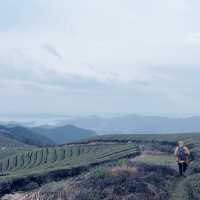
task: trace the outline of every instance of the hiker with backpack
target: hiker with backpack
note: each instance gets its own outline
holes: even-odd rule
[[[187,169],[187,167],[189,163],[189,157],[190,153],[189,149],[185,146],[183,141],[179,141],[177,147],[176,145],[175,153],[177,164],[178,162],[179,172],[180,176],[185,176],[185,173]]]

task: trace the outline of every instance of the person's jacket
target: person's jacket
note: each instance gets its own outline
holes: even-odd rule
[[[176,157],[176,161],[179,163],[181,163],[185,162],[189,163],[189,157],[190,153],[189,149],[185,146],[183,147],[184,149],[184,151],[186,155],[186,161],[179,160],[181,159],[179,158],[178,153],[179,147],[177,146],[174,153]]]

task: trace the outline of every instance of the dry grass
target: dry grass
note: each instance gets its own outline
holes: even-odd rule
[[[131,177],[135,178],[133,177],[137,177],[139,176],[139,172],[138,172],[137,168],[133,167],[130,167],[126,165],[122,165],[124,166],[115,167],[111,169],[111,176],[115,176],[113,177],[120,176],[126,176]]]

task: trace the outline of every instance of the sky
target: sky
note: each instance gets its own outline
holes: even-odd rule
[[[72,114],[127,113],[165,115],[200,115],[200,95],[199,91],[200,83],[200,24],[199,0],[83,0],[5,0],[0,0],[0,112],[6,114],[37,114],[41,113],[58,114]]]

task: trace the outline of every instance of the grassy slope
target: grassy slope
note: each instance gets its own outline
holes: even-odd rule
[[[32,149],[36,147],[33,147],[33,146],[22,143],[14,139],[7,137],[3,134],[0,133],[0,159],[3,159],[4,158],[12,155],[22,151]]]
[[[107,160],[117,159],[127,155],[131,154],[136,150],[129,149],[129,145],[133,147],[135,144],[120,144],[116,145],[107,143],[109,144],[95,145],[97,150],[91,148],[91,152],[77,156],[73,157],[73,156],[69,159],[65,159],[61,161],[57,161],[48,163],[43,165],[37,165],[29,168],[21,167],[24,169],[17,169],[7,170],[10,174],[9,178],[11,178],[34,173],[42,173],[47,171],[70,168],[71,167],[94,162],[101,162]],[[153,143],[158,142],[161,148],[166,142],[170,144],[169,148],[173,151],[174,145],[178,140],[184,140],[189,146],[191,150],[195,160],[192,162],[197,164],[198,169],[200,173],[199,165],[200,155],[200,135],[194,134],[158,135],[147,135],[115,135],[101,136],[95,137],[90,140],[84,140],[83,144],[84,143],[93,143],[97,141],[103,142],[107,142],[116,141],[121,142],[136,141],[143,142],[145,145]],[[145,155],[137,160],[137,162],[142,163],[153,165],[161,165],[171,167],[175,167],[173,155],[164,154],[160,155]],[[192,187],[199,184],[200,180],[190,176],[186,179],[179,179],[175,178],[171,185],[169,190],[170,190],[173,200],[183,199],[183,197],[180,197],[180,191],[184,189],[188,183]],[[127,150],[123,152],[117,152],[121,148],[127,148]],[[194,190],[194,194],[198,196],[198,190]],[[192,165],[190,175],[194,174]],[[80,146],[85,147],[89,145],[84,144]],[[68,148],[64,146],[60,148]],[[185,197],[187,194],[185,192]],[[3,178],[0,179],[3,180]]]
[[[167,167],[158,165],[156,166],[152,165],[152,160],[150,163],[147,156],[146,159],[142,159],[142,163],[148,164],[151,167],[146,167],[147,165],[142,165],[140,161],[139,168],[130,165],[129,159],[123,159],[116,162],[107,164],[96,168],[91,170],[87,173],[71,179],[56,183],[55,182],[42,186],[39,190],[39,197],[37,196],[38,192],[37,190],[32,193],[28,194],[35,200],[40,197],[42,199],[46,200],[50,199],[49,192],[51,193],[51,199],[60,199],[64,194],[68,197],[72,197],[72,199],[81,199],[94,200],[107,199],[104,197],[108,197],[110,199],[126,199],[126,195],[130,197],[128,199],[162,200],[167,200],[168,198],[167,192],[165,188],[167,182],[166,179],[167,176],[169,180],[173,179],[174,170],[168,170]],[[78,197],[74,198],[74,190],[77,196]],[[158,157],[156,155],[156,162]],[[164,156],[169,157],[166,155],[161,155]],[[141,159],[137,159],[138,162]],[[142,158],[142,156],[137,157]],[[69,189],[72,188],[72,191]]]
[[[136,158],[135,161],[136,163],[141,164],[154,165],[163,166],[171,168],[177,168],[177,165],[173,155],[165,154],[155,155],[151,155],[145,154]],[[181,198],[179,194],[180,189],[181,185],[181,182],[185,179],[179,178],[174,177],[174,180],[169,184],[168,189],[169,192],[171,197],[171,200],[181,200]]]
[[[199,144],[200,138],[200,133],[189,133],[185,134],[118,134],[110,135],[96,136],[92,138],[83,140],[79,142],[85,142],[85,143],[93,141],[106,141],[110,140],[111,141],[115,140],[122,141],[148,141],[153,142],[151,141],[168,142],[175,142],[181,140],[183,140],[187,142],[191,142],[194,144]]]
[[[0,167],[3,173],[9,173],[8,177],[16,177],[30,174],[39,173],[56,170],[63,169],[95,162],[100,162],[107,161],[120,158],[126,156],[139,152],[135,146],[136,145],[128,144],[115,144],[113,145],[80,145],[73,147],[67,147],[45,148],[37,149],[33,151],[24,152],[7,158],[1,161],[0,162]],[[0,180],[5,178],[3,176]]]
[[[32,145],[39,147],[47,146],[49,145],[53,145],[55,144],[52,140],[47,137],[37,133],[28,128],[22,127],[22,126],[6,127],[1,126],[1,130],[2,129],[4,128],[6,136],[13,139],[25,144]]]
[[[65,125],[67,126],[55,127],[38,127],[32,128],[33,131],[40,134],[41,135],[43,135],[49,138],[55,142],[57,144],[63,144],[69,142],[76,141],[80,139],[92,137],[93,136],[97,133],[91,130],[81,128],[71,125]]]
[[[11,128],[5,127],[0,125],[0,160],[13,155],[14,154],[34,149],[37,146],[49,144],[53,144],[50,140],[45,137],[34,133],[28,129],[23,127],[9,127]]]
[[[162,166],[173,167],[173,169],[176,165],[176,162],[174,158],[174,156],[170,155],[163,155],[165,154],[159,155],[149,155],[145,154],[147,155],[142,155],[136,158],[135,161],[138,163],[144,163],[150,165],[158,165]]]
[[[32,189],[38,187],[42,184],[57,180],[61,180],[68,177],[73,176],[88,170],[92,167],[105,163],[114,161],[126,157],[135,156],[139,154],[138,148],[132,144],[115,144],[111,145],[79,145],[75,146],[65,147],[48,148],[48,154],[45,155],[46,149],[37,149],[33,151],[24,152],[10,157],[0,161],[0,167],[5,175],[0,177],[0,197],[2,195],[20,190],[24,191]],[[63,154],[63,150],[65,150],[65,154]]]
[[[196,134],[171,134],[161,135],[157,134],[135,135],[113,135],[99,136],[92,139],[90,141],[86,140],[84,142],[104,141],[127,141],[142,142],[146,145],[151,144],[158,142],[156,148],[159,143],[160,147],[167,142],[169,145],[168,149],[172,148],[171,149],[171,153],[173,152],[174,146],[173,146],[177,141],[182,140],[188,145],[192,153],[191,157],[193,160],[189,167],[188,172],[188,177],[186,178],[175,177],[173,182],[170,183],[169,187],[169,191],[171,194],[171,200],[189,200],[200,199],[200,189],[199,191],[200,182],[200,134]],[[173,153],[172,156],[166,155],[148,155],[138,158],[138,162],[157,165],[157,164],[166,165],[177,167],[174,162],[173,157]]]

